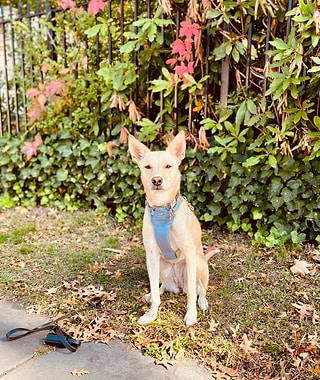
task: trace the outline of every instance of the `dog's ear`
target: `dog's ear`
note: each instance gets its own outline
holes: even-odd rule
[[[143,156],[150,151],[146,146],[138,141],[133,135],[129,134],[129,151],[134,162],[139,163]]]
[[[186,144],[185,135],[184,131],[180,131],[175,137],[169,144],[166,150],[172,154],[178,159],[179,163],[180,164],[182,160],[183,160],[185,156]]]

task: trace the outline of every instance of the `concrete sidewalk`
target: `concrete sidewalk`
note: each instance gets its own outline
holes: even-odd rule
[[[16,327],[32,328],[49,321],[48,317],[28,314],[16,304],[0,300],[0,378],[7,380],[60,380],[77,379],[70,371],[85,369],[88,373],[80,378],[91,380],[150,380],[194,380],[212,380],[212,374],[192,360],[185,360],[178,361],[168,369],[155,365],[150,357],[143,356],[140,352],[132,350],[129,346],[117,340],[111,342],[109,346],[101,344],[88,343],[82,344],[76,353],[71,353],[65,349],[58,349],[41,356],[34,355],[36,350],[44,346],[43,341],[46,331],[35,333],[15,341],[6,342],[5,333]]]

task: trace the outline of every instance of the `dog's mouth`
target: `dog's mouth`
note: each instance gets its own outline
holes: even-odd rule
[[[152,185],[152,189],[158,191],[164,190],[163,189],[162,185],[157,185],[159,186],[155,185]]]

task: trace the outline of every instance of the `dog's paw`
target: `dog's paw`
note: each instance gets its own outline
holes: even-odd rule
[[[199,297],[198,300],[198,305],[201,310],[205,311],[209,309],[208,301],[207,301],[206,297]]]
[[[148,324],[152,322],[156,319],[156,315],[152,314],[149,312],[146,313],[138,319],[138,324],[143,325],[144,325]]]
[[[151,303],[151,293],[147,293],[149,294],[145,294],[143,297],[143,300],[146,302]]]
[[[184,318],[184,321],[187,326],[191,326],[197,323],[197,312],[196,310],[194,311],[187,311],[187,312]]]

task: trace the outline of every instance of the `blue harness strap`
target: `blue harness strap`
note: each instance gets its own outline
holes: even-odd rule
[[[177,258],[176,252],[172,248],[170,244],[170,239],[169,237],[170,233],[170,229],[174,219],[175,213],[183,202],[183,197],[179,196],[174,207],[169,206],[153,207],[147,204],[150,214],[151,220],[154,230],[156,241],[160,250],[162,254],[166,260],[173,260]]]

